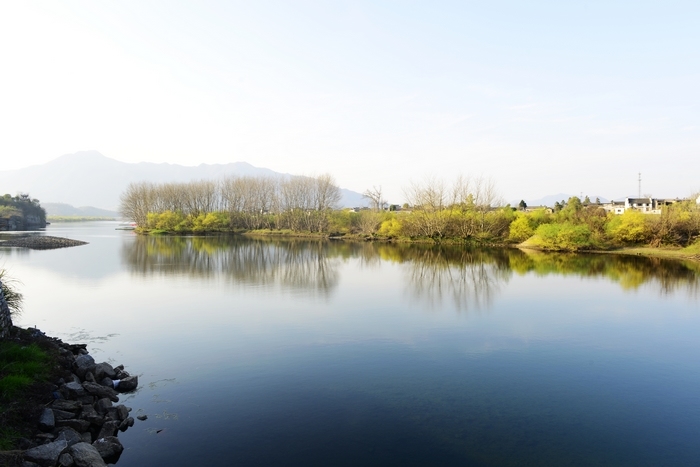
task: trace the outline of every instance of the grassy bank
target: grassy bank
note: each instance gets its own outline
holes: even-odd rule
[[[39,407],[44,403],[47,396],[51,394],[49,383],[56,367],[58,356],[48,340],[44,337],[33,336],[31,331],[15,328],[13,338],[0,342],[0,452],[15,449],[17,441],[21,438],[29,438],[35,430]]]

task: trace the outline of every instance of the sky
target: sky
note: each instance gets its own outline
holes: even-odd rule
[[[340,186],[358,191],[380,186],[388,200],[399,203],[407,186],[431,178],[449,182],[457,176],[492,178],[504,199],[532,199],[561,192],[611,198],[638,194],[638,173],[642,173],[642,192],[661,197],[686,196],[700,188],[700,2],[590,1],[581,2],[329,1],[45,1],[20,0],[0,2],[0,171],[44,163],[64,154],[90,149],[124,162],[166,162],[190,165],[243,161],[280,172],[308,175],[331,173]]]

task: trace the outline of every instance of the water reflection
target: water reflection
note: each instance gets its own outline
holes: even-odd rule
[[[629,255],[577,254],[560,254],[546,253],[529,250],[513,250],[510,255],[510,269],[519,274],[534,273],[540,276],[553,275],[575,275],[583,277],[604,277],[618,284],[623,290],[635,290],[646,284],[655,284],[662,294],[669,294],[679,290],[684,290],[692,297],[697,297],[700,286],[700,264],[688,261],[669,260],[657,258],[628,256]]]
[[[378,248],[379,255],[384,259],[404,264],[406,277],[406,291],[409,296],[426,304],[432,309],[438,308],[446,301],[451,301],[455,310],[464,311],[473,308],[478,310],[488,308],[512,275],[509,265],[509,251],[504,249],[496,250],[445,247],[391,246],[385,245]]]
[[[338,286],[342,262],[355,259],[363,269],[377,269],[384,262],[400,264],[404,270],[406,294],[431,306],[436,307],[448,300],[459,310],[488,308],[513,275],[575,275],[589,278],[604,277],[618,284],[625,290],[634,290],[648,283],[657,284],[660,291],[666,294],[682,289],[696,297],[700,288],[700,266],[694,263],[653,258],[613,255],[556,254],[510,249],[466,249],[461,247],[316,241],[289,239],[256,239],[226,236],[214,237],[166,237],[140,236],[122,245],[122,259],[132,273],[143,275],[185,275],[202,278],[222,277],[232,283],[267,287],[272,286],[313,291],[328,295]]]
[[[339,278],[338,266],[341,259],[329,252],[329,242],[262,240],[228,236],[214,237],[165,237],[139,236],[132,242],[125,242],[122,246],[122,258],[132,273],[144,275],[187,275],[191,277],[206,278],[222,277],[234,284],[242,284],[263,287],[280,286],[284,288],[311,290],[327,295],[337,286]]]

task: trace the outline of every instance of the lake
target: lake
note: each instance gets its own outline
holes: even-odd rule
[[[26,308],[15,324],[36,327],[68,342],[85,342],[96,360],[123,365],[140,379],[140,389],[121,401],[149,419],[118,435],[126,448],[117,465],[305,466],[398,465],[532,466],[549,465],[699,465],[700,450],[700,264],[629,256],[526,253],[518,250],[491,250],[328,241],[266,240],[225,237],[144,237],[116,229],[116,222],[53,224],[44,233],[91,242],[86,246],[47,251],[0,249],[0,266],[22,282]]]

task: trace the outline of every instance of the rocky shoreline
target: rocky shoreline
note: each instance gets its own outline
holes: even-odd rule
[[[113,367],[108,363],[98,363],[89,355],[85,344],[66,344],[58,339],[46,337],[40,330],[32,329],[34,337],[51,340],[55,346],[62,375],[54,384],[46,388],[50,391],[49,402],[37,409],[36,432],[32,439],[21,439],[18,446],[21,450],[21,467],[72,467],[98,467],[116,463],[124,449],[117,436],[119,431],[125,431],[136,422],[130,415],[131,408],[119,403],[119,394],[136,390],[138,386],[138,378],[125,371],[123,365]],[[145,415],[138,418],[144,420]]]
[[[60,237],[33,235],[12,235],[4,238],[0,238],[0,247],[20,247],[38,250],[43,250],[70,247],[84,245],[88,243],[83,241],[76,240]]]

